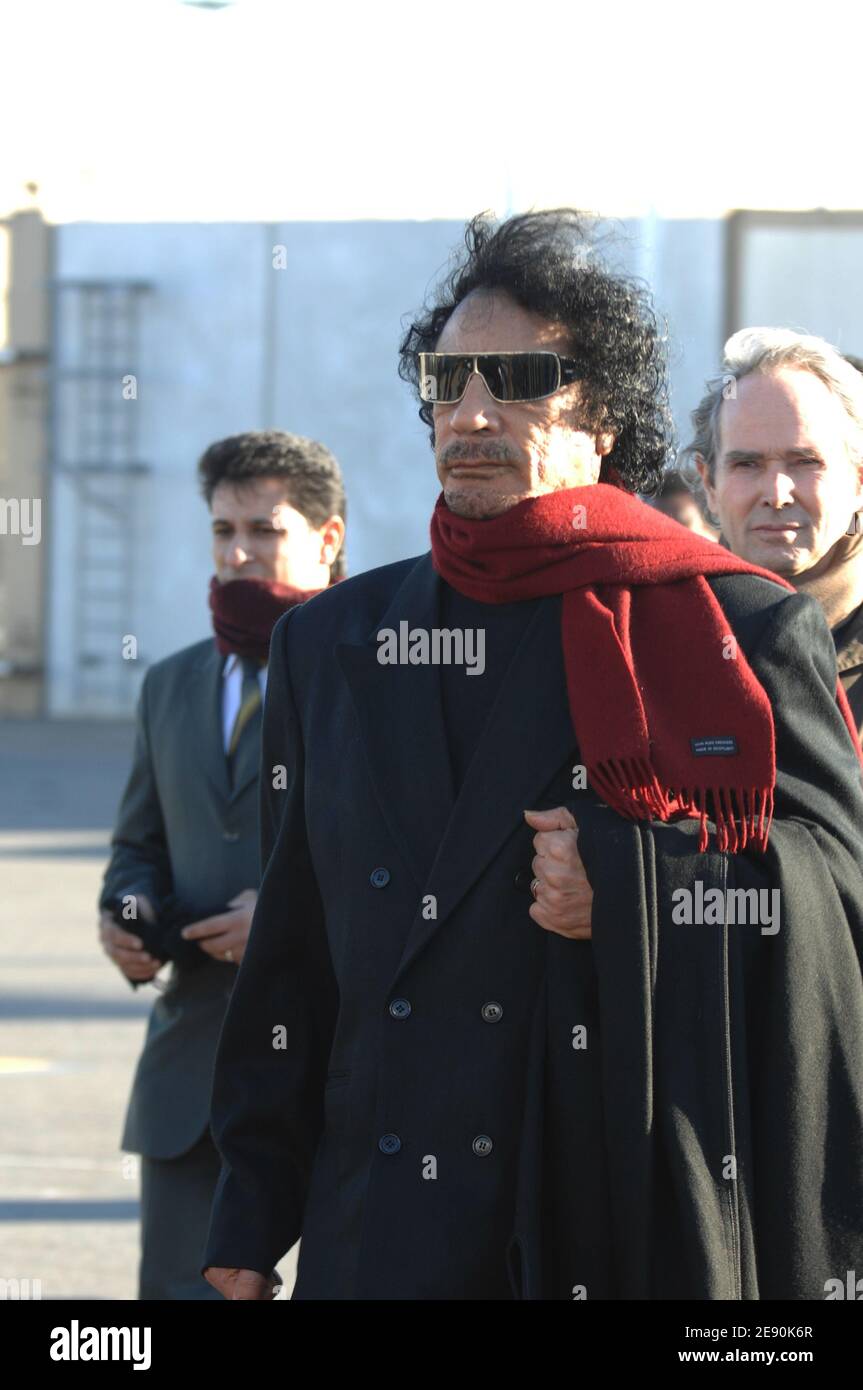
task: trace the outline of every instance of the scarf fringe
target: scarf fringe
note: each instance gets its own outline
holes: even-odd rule
[[[667,821],[681,809],[700,821],[699,852],[706,852],[709,843],[708,820],[715,821],[717,851],[735,853],[747,847],[765,853],[773,816],[774,796],[772,788],[743,788],[723,785],[663,790],[647,758],[631,757],[627,758],[609,758],[588,769],[589,778],[595,789],[616,812],[630,819]]]

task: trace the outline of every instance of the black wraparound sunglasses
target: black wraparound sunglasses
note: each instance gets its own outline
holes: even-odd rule
[[[530,351],[477,354],[433,353],[420,352],[418,356],[420,397],[423,401],[444,404],[454,404],[461,400],[472,375],[480,375],[492,397],[499,402],[536,401],[552,395],[563,386],[579,378],[579,365],[574,359],[562,356],[550,351]]]

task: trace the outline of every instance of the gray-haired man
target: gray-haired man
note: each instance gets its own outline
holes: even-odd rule
[[[694,437],[682,455],[697,470],[711,511],[719,520],[725,545],[740,557],[771,570],[820,602],[835,640],[840,676],[859,728],[863,732],[863,530],[858,512],[863,508],[863,375],[825,340],[779,328],[749,328],[736,333],[726,343],[721,373],[709,386],[693,415]]]

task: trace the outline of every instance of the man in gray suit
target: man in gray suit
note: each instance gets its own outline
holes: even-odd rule
[[[141,1154],[142,1245],[139,1290],[140,1299],[217,1299],[221,1296],[200,1276],[201,1256],[220,1162],[209,1131],[211,1073],[222,1021],[249,932],[260,879],[258,801],[261,714],[270,632],[280,614],[342,577],[345,500],[339,465],[322,444],[283,432],[251,432],[211,444],[197,465],[201,488],[212,515],[214,574],[209,587],[215,634],[156,663],[146,673],[139,699],[133,764],[120,805],[99,904],[101,942],[106,953],[135,988],[148,981],[162,991],[153,1008],[128,1107],[120,1148]],[[155,977],[166,962],[172,966],[165,986]]]

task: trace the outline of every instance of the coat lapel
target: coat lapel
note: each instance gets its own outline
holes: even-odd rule
[[[432,666],[384,665],[378,662],[378,633],[387,627],[398,632],[401,620],[427,631],[439,624],[440,579],[426,555],[415,565],[364,645],[340,645],[336,650],[356,709],[373,786],[390,834],[411,869],[418,888],[417,909],[399,968],[399,974],[430,941],[509,836],[524,824],[523,816],[566,761],[574,756],[575,739],[567,700],[560,639],[560,599],[551,598],[539,606],[525,632],[502,684],[456,801],[443,719],[438,668]],[[422,898],[430,893],[436,898],[436,918],[428,920],[422,916]]]
[[[434,667],[379,663],[378,633],[388,628],[398,632],[400,622],[407,621],[411,627],[429,629],[437,625],[439,580],[428,555],[416,563],[366,642],[360,645],[339,644],[335,651],[346,678],[361,729],[370,775],[387,827],[421,890],[452,811],[454,795],[448,747],[443,726],[438,670]]]
[[[567,696],[560,637],[561,603],[555,596],[542,603],[529,624],[506,672],[437,852],[424,892],[436,898],[436,919],[427,921],[418,911],[410,930],[398,973],[406,968],[442,926],[506,841],[520,827],[526,827],[523,810],[537,808],[537,800],[564,764],[576,761],[575,738]]]
[[[188,724],[190,745],[198,763],[204,770],[215,792],[226,802],[231,796],[224,746],[222,724],[222,672],[224,659],[213,642],[191,674],[186,686]]]

